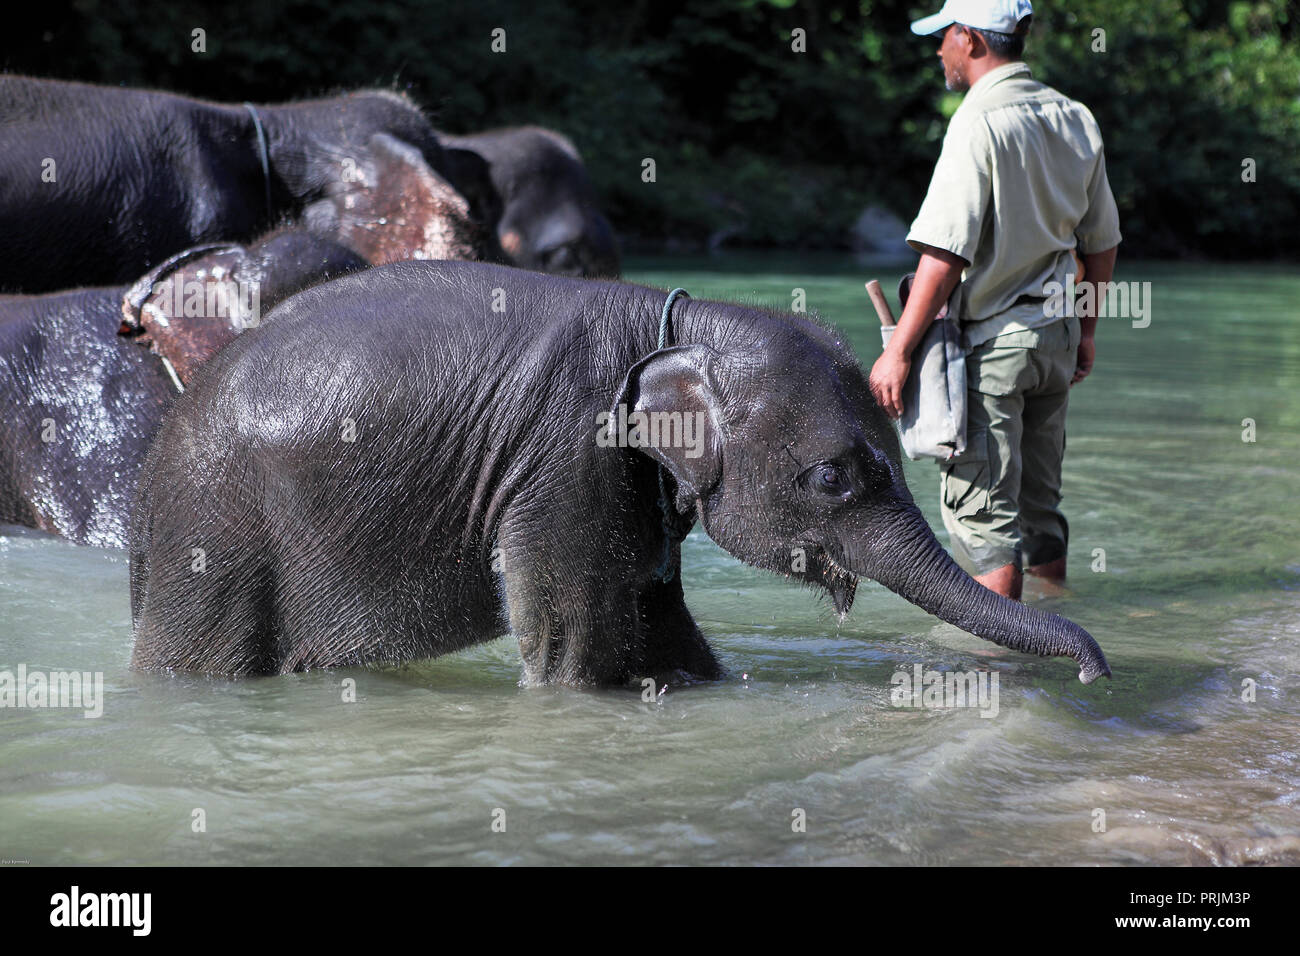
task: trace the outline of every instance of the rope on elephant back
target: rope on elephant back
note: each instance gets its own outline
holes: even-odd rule
[[[264,129],[258,112],[253,104],[245,101],[243,105],[248,111],[252,117],[259,149],[259,156],[263,174],[266,210],[269,218],[273,218],[273,211],[271,199],[271,191],[268,149]]]
[[[665,470],[663,464],[658,464],[659,497],[658,501],[664,538],[663,557],[654,575],[666,584],[674,578],[675,570],[672,565],[671,556],[673,540],[684,540],[685,532],[680,533],[669,517],[676,514],[670,505],[665,484]],[[658,350],[664,349],[668,343],[672,305],[679,298],[690,298],[689,294],[684,288],[675,288],[668,294],[661,311],[658,341]]]

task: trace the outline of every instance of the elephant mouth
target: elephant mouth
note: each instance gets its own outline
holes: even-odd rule
[[[831,596],[837,614],[842,618],[847,614],[853,603],[858,582],[858,578],[835,561],[830,555],[823,552],[821,556],[823,562],[821,583]]]

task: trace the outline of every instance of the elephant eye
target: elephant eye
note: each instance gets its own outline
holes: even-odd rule
[[[811,481],[814,488],[823,493],[836,496],[843,496],[849,493],[852,489],[848,474],[844,468],[838,465],[826,463],[816,466],[811,473]]]

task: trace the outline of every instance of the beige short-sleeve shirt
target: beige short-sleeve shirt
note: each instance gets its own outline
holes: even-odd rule
[[[1101,132],[1091,112],[1082,104],[1033,79],[1027,64],[1017,61],[990,71],[972,86],[950,122],[926,197],[906,239],[918,252],[928,245],[951,252],[969,262],[950,308],[962,320],[965,337],[972,346],[1002,333],[1041,327],[1057,320],[1036,303],[1013,306],[1023,296],[1044,297],[1044,286],[1075,272],[1072,249],[1087,254],[1108,250],[1121,242],[1117,209],[1107,178]]]

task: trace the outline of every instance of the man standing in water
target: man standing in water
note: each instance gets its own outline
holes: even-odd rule
[[[948,0],[939,13],[912,23],[914,34],[941,37],[939,52],[948,90],[968,93],[950,122],[926,198],[907,238],[920,257],[911,293],[890,343],[870,373],[871,390],[887,413],[898,418],[913,351],[945,302],[960,323],[967,348],[967,443],[965,453],[941,464],[942,513],[956,560],[983,585],[1013,599],[1021,597],[1022,571],[1056,581],[1065,579],[1068,525],[1059,508],[1068,393],[1094,368],[1096,308],[1062,318],[1043,288],[1076,272],[1076,247],[1089,282],[1110,281],[1120,238],[1116,206],[1107,180],[1100,129],[1087,107],[1032,79],[1021,57],[1032,16],[1030,0]]]

